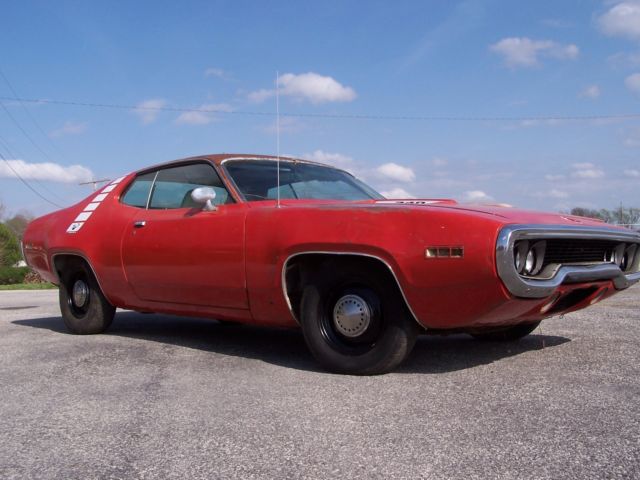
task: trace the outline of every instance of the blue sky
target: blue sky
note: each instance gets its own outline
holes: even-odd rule
[[[0,76],[0,100],[11,116],[0,107],[0,152],[39,193],[61,206],[72,204],[90,193],[90,187],[76,184],[92,178],[111,178],[151,164],[192,155],[222,152],[276,153],[275,119],[268,115],[245,115],[249,112],[275,113],[275,71],[280,72],[281,111],[290,114],[334,115],[338,118],[286,116],[281,117],[281,153],[323,161],[347,168],[379,190],[391,195],[507,203],[523,208],[564,211],[574,206],[613,208],[621,204],[640,207],[640,118],[582,118],[592,116],[640,113],[640,1],[398,1],[257,2],[259,1],[4,2],[0,35],[0,70],[21,98],[111,105],[216,110],[221,113],[103,108],[6,100],[15,94]],[[0,199],[11,214],[23,209],[39,214],[56,209],[22,184],[5,162],[0,161]],[[431,117],[419,120],[339,118],[343,115]],[[441,117],[461,117],[467,120],[446,120]]]

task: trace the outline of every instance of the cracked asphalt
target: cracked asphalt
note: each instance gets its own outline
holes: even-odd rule
[[[421,337],[409,361],[394,373],[373,377],[349,377],[320,372],[297,331],[226,325],[212,321],[119,311],[108,334],[79,337],[66,333],[57,305],[57,291],[0,291],[0,479],[204,478],[444,478],[448,479],[531,478],[640,478],[640,286],[636,286],[588,310],[545,321],[535,333],[516,344],[482,343],[465,336]]]

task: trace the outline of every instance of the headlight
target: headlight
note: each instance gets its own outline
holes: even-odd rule
[[[525,266],[528,249],[529,241],[520,241],[515,244],[514,249],[514,265],[516,270],[519,274],[523,274],[523,271]]]
[[[519,241],[514,246],[514,266],[519,275],[532,276],[536,275],[542,270],[545,251],[546,249],[546,241],[540,241],[533,243],[526,241]]]
[[[527,275],[531,275],[533,272],[536,266],[536,255],[535,251],[532,247],[528,252],[527,254],[525,263],[524,268],[524,273]]]

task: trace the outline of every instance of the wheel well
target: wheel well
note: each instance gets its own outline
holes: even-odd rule
[[[69,273],[82,266],[86,267],[89,271],[93,272],[92,268],[88,262],[82,256],[74,254],[59,254],[54,256],[53,262],[55,273],[62,284],[67,280]]]
[[[300,304],[304,288],[314,281],[314,273],[326,268],[337,269],[348,267],[360,269],[385,280],[390,288],[396,289],[408,311],[417,320],[411,309],[391,268],[383,261],[375,257],[355,254],[313,253],[299,254],[291,258],[286,262],[283,273],[284,289],[296,320],[300,319]]]

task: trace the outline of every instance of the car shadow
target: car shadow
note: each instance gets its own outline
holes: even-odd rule
[[[106,335],[126,337],[226,355],[255,359],[284,367],[310,371],[322,371],[307,349],[302,335],[299,330],[224,323],[210,320],[154,314],[143,314],[126,311],[118,313]],[[405,373],[438,374],[468,369],[532,351],[556,347],[571,340],[564,337],[535,333],[517,342],[506,343],[477,341],[466,335],[434,336],[421,336],[409,358],[395,373]],[[63,334],[68,332],[60,316],[12,321],[15,325],[44,329]]]

